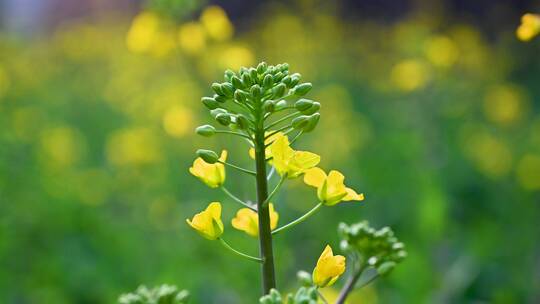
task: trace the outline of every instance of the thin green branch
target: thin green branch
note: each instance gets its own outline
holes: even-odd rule
[[[296,141],[298,140],[300,136],[304,134],[303,130],[300,130],[290,142],[290,146],[291,145]]]
[[[287,177],[287,174],[284,174],[281,178],[276,186],[268,196],[264,203],[264,204],[268,204],[273,197],[278,191],[284,182]]]
[[[318,288],[317,287],[316,291],[319,297],[323,302],[324,304],[328,304],[329,303],[326,299],[322,294]]]
[[[288,126],[284,126],[278,129],[273,131],[266,136],[265,139],[271,138],[273,136],[278,133],[283,131],[287,129],[291,129],[287,131],[287,133],[294,129],[292,127],[291,125],[286,125]],[[274,142],[266,144],[265,143],[265,147],[271,146],[270,145]]]
[[[267,176],[267,180],[269,181],[272,177],[275,172],[276,172],[275,167],[271,167],[270,171]]]
[[[262,259],[243,253],[233,248],[226,242],[221,238],[218,238],[218,239],[223,246],[235,254],[239,256],[258,263],[262,263]]]
[[[272,232],[273,235],[285,230],[286,230],[304,221],[315,213],[323,206],[323,202],[319,202],[316,206],[303,215],[297,219],[273,231]]]
[[[252,140],[248,135],[238,132],[231,131],[227,130],[217,130],[214,132],[222,134],[229,134],[233,135],[240,136],[247,139]]]
[[[379,275],[377,272],[376,274],[372,276],[372,277],[367,280],[363,282],[354,288],[358,289],[362,288],[366,286],[372,282],[379,277]]]
[[[222,161],[218,160],[218,162],[223,164],[240,171],[251,175],[256,176],[256,173],[257,172],[246,169],[240,167],[229,163],[227,162]]]
[[[234,195],[227,189],[223,186],[221,186],[222,191],[227,195],[233,200],[254,211],[257,211],[256,207],[246,202],[245,202],[236,196]]]
[[[265,127],[265,129],[266,131],[282,122],[299,115],[301,115],[301,113],[299,112],[295,112],[290,114],[289,114],[279,119],[274,122],[271,123]]]

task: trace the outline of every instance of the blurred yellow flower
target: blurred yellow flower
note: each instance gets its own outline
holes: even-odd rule
[[[258,213],[248,208],[241,208],[237,213],[235,217],[231,222],[233,227],[237,229],[245,232],[249,235],[254,237],[258,237]],[[269,203],[270,221],[270,227],[273,231],[277,226],[279,218],[279,214],[275,211],[273,203]]]
[[[152,46],[156,38],[159,28],[159,20],[158,16],[153,13],[149,12],[142,12],[136,16],[133,20],[130,28],[127,34],[126,39],[126,43],[129,50],[133,52],[140,53],[148,51]]]
[[[529,41],[540,33],[540,15],[536,14],[527,13],[522,16],[520,26],[517,28],[516,33],[517,37],[522,41]]]
[[[320,201],[328,206],[332,206],[342,201],[360,201],[364,200],[364,194],[358,194],[352,189],[345,186],[344,181],[344,176],[339,172],[332,169],[328,175],[321,169],[316,167],[306,171],[304,177],[304,182],[308,185],[317,188],[317,194]]]
[[[255,60],[255,57],[252,51],[246,47],[240,46],[230,46],[222,51],[219,58],[219,62],[220,68],[227,69],[238,69],[243,66],[252,66]]]
[[[200,20],[205,29],[207,34],[214,40],[223,41],[230,39],[233,36],[234,28],[229,19],[226,13],[222,8],[218,6],[212,5],[205,8],[201,15]]]
[[[163,126],[167,134],[171,136],[180,138],[184,136],[188,131],[190,132],[193,128],[194,123],[193,120],[193,115],[191,110],[178,106],[174,106],[166,111],[163,117]]]
[[[425,45],[425,53],[427,58],[433,65],[443,67],[449,67],[453,65],[457,60],[459,56],[459,50],[455,42],[450,38],[445,36],[439,35],[440,36],[435,36],[428,40]]]
[[[518,87],[514,85],[508,85],[498,85],[489,88],[484,98],[483,106],[486,117],[493,122],[502,125],[509,125],[518,121],[523,117],[527,99],[524,92]]]
[[[317,165],[320,161],[320,156],[311,152],[303,151],[295,151],[290,146],[288,138],[285,134],[277,137],[270,147],[270,154],[272,157],[272,163],[278,173],[282,176],[286,174],[288,178],[295,178],[302,174],[307,170]]]
[[[195,215],[192,220],[186,219],[186,222],[202,236],[207,239],[212,240],[216,240],[223,234],[224,228],[221,218],[221,204],[218,202],[212,202],[205,210]]]
[[[516,169],[516,173],[518,181],[522,187],[528,190],[540,190],[540,155],[527,154],[519,162]]]
[[[217,162],[213,164],[206,163],[203,159],[199,157],[194,161],[193,166],[188,169],[190,173],[198,178],[211,188],[215,188],[220,187],[224,183],[226,176],[224,165],[221,163]],[[225,163],[227,156],[227,150],[222,150],[219,160]]]
[[[43,153],[42,155],[46,157],[47,164],[62,167],[70,166],[76,162],[81,158],[81,155],[84,151],[84,147],[82,139],[82,135],[72,128],[70,127],[54,127],[56,128],[47,129],[42,132],[40,137],[41,148]]]
[[[179,45],[186,53],[194,55],[199,53],[205,49],[206,45],[206,39],[205,32],[203,28],[200,23],[194,22],[189,22],[180,26],[178,30],[178,39]]]
[[[155,133],[150,129],[142,127],[137,127],[117,131],[110,135],[107,141],[106,149],[107,159],[112,163],[116,165],[136,165],[154,163],[162,159],[162,155],[159,146],[159,141]]]
[[[334,255],[331,247],[328,244],[319,258],[316,266],[314,269],[312,276],[314,284],[319,287],[325,287],[333,285],[342,274],[344,273],[346,264],[346,257],[339,255]]]
[[[410,92],[419,89],[423,87],[427,84],[429,77],[429,71],[427,66],[422,62],[418,60],[412,59],[402,61],[397,64],[392,68],[390,77],[392,81],[397,88],[403,91]]]

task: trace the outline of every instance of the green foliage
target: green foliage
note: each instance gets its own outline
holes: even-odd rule
[[[124,294],[119,297],[118,303],[121,304],[184,304],[188,303],[190,295],[187,290],[180,290],[175,286],[165,284],[165,285],[158,286],[150,289],[143,285],[137,288],[136,292]]]
[[[260,304],[317,304],[319,298],[315,287],[302,287],[297,290],[296,294],[290,293],[285,296],[285,302],[279,291],[275,289],[271,290],[270,294],[264,296],[260,298]]]
[[[344,223],[340,223],[338,230],[341,241],[340,245],[343,250],[358,258],[360,264],[364,266],[376,268],[379,274],[383,275],[389,272],[400,262],[407,256],[404,244],[395,237],[393,231],[388,227],[384,227],[378,230],[370,227],[368,221],[362,221],[362,222],[350,225]]]

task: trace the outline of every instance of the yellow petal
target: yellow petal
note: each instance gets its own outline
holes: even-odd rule
[[[288,161],[292,158],[294,154],[294,150],[289,146],[289,142],[287,136],[280,136],[271,144],[270,148],[273,164],[276,170],[279,174],[283,176],[284,174],[288,172]]]
[[[309,152],[305,151],[294,151],[293,157],[289,161],[289,172],[288,177],[293,178],[298,176],[303,173],[308,169],[312,168],[317,165],[320,161],[320,156],[314,153]]]
[[[186,222],[202,236],[210,240],[214,240],[220,237],[223,232],[223,224],[221,220],[221,204],[218,202],[213,202],[203,211],[195,215],[191,221],[187,218]]]
[[[222,207],[220,203],[218,202],[214,202],[210,203],[206,210],[210,215],[212,218],[216,219],[220,219],[221,217],[221,213]]]
[[[321,255],[318,261],[313,273],[313,278],[314,284],[320,287],[324,287],[332,285],[339,277],[345,270],[345,265],[346,261],[345,257],[340,255],[334,256],[331,248],[327,245],[325,249]]]
[[[345,201],[360,201],[364,200],[364,195],[362,194],[357,194],[354,190],[350,188],[346,188],[347,195],[342,199]]]
[[[270,226],[271,230],[273,230],[278,227],[277,226],[279,218],[279,214],[275,211],[274,205],[271,203],[269,203],[270,222]]]
[[[232,219],[231,223],[233,227],[239,230],[246,232],[247,234],[255,237],[258,236],[258,217],[257,213],[247,208],[242,208],[237,212],[236,217]]]
[[[325,181],[327,177],[325,172],[321,169],[317,167],[315,167],[305,171],[304,178],[304,183],[305,183],[310,186],[318,188],[322,186]]]

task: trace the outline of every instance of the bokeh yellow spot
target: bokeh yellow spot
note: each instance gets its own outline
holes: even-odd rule
[[[108,161],[115,165],[137,165],[154,163],[160,160],[162,157],[159,147],[159,141],[154,132],[147,128],[141,127],[126,129],[117,131],[110,135],[106,147],[106,153]]]
[[[493,178],[497,178],[502,177],[508,174],[512,167],[512,154],[507,144],[500,139],[494,136],[485,130],[477,127],[468,126],[461,130],[461,145],[467,157],[471,160],[478,171],[487,176]]]
[[[224,41],[229,39],[233,36],[234,28],[228,17],[226,13],[221,7],[212,5],[208,7],[203,11],[201,15],[200,20],[208,35],[210,37],[215,40],[220,41]]]
[[[221,68],[238,69],[243,66],[252,66],[255,60],[255,57],[253,53],[249,48],[241,46],[232,46],[225,49],[222,53],[220,57],[219,63]]]
[[[56,128],[45,129],[40,135],[41,154],[45,157],[46,164],[56,167],[67,167],[72,165],[80,159],[83,151],[83,142],[80,134],[70,127],[54,127]]]
[[[516,173],[518,181],[522,187],[528,190],[540,190],[540,155],[527,154],[518,163],[516,170]]]
[[[135,17],[127,34],[126,41],[127,46],[130,51],[137,53],[141,53],[149,51],[155,42],[159,29],[159,20],[158,16],[153,13],[149,12],[143,12]]]
[[[419,89],[423,87],[427,84],[429,77],[429,72],[428,68],[425,63],[421,61],[413,59],[409,59],[400,62],[393,67],[391,71],[391,79],[395,86],[400,90],[410,92]]]
[[[448,37],[440,35],[441,36],[435,36],[430,39],[426,42],[424,50],[427,58],[433,65],[441,67],[449,67],[453,65],[457,60],[459,56],[459,50],[455,42]]]
[[[163,117],[163,126],[167,134],[171,136],[179,138],[185,136],[187,132],[191,132],[194,126],[194,122],[193,115],[192,111],[186,108],[179,106],[175,106],[168,109],[165,113]]]
[[[516,31],[516,35],[520,41],[531,41],[534,37],[540,33],[540,15],[536,14],[527,13],[522,16],[520,25]]]
[[[524,92],[519,88],[513,85],[498,85],[488,89],[484,98],[483,107],[486,117],[493,122],[502,125],[508,125],[519,121],[523,116],[527,98],[525,96]]]
[[[359,303],[364,304],[378,304],[378,299],[377,294],[375,290],[372,286],[369,285],[361,289],[357,289],[351,292],[347,298],[344,304],[355,304]],[[337,301],[339,294],[339,290],[332,287],[329,287],[320,289],[321,293],[329,303],[334,303]]]
[[[191,54],[197,54],[201,52],[206,46],[206,37],[204,29],[200,23],[194,22],[190,22],[184,24],[179,27],[178,32],[178,39],[179,45],[186,53]]]

